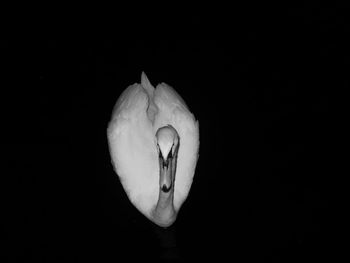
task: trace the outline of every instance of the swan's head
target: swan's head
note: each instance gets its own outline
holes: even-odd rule
[[[156,134],[158,153],[159,151],[159,159],[160,181],[160,190],[165,193],[171,190],[173,190],[176,170],[176,164],[179,145],[179,138],[178,134],[174,128],[170,125],[159,128]]]
[[[165,227],[171,224],[176,219],[176,214],[173,203],[174,197],[175,180],[177,161],[178,152],[179,146],[179,136],[176,130],[170,125],[159,128],[156,134],[157,145],[159,156],[159,192],[158,201],[154,211],[154,218],[157,223],[158,224]]]

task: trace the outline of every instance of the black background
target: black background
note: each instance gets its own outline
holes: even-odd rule
[[[160,16],[153,20],[140,18],[135,24],[110,18],[99,27],[83,21],[46,27],[44,20],[42,30],[49,33],[38,42],[39,80],[38,86],[20,96],[17,103],[22,105],[15,127],[16,140],[8,143],[8,176],[3,176],[3,221],[5,241],[5,258],[13,261],[30,260],[41,262],[117,261],[124,257],[129,260],[156,260],[167,250],[181,260],[195,260],[228,258],[242,262],[254,260],[261,262],[293,262],[301,260],[332,259],[338,252],[334,240],[334,216],[336,208],[332,198],[336,185],[332,176],[333,164],[332,139],[334,135],[330,102],[331,95],[337,88],[347,87],[346,69],[349,57],[344,53],[349,26],[346,22],[344,9],[311,5],[277,12],[237,11],[219,18],[194,13],[177,19]],[[161,230],[137,211],[130,203],[111,165],[106,138],[106,130],[114,104],[123,89],[139,81],[143,70],[153,85],[164,82],[176,88],[200,123],[200,155],[191,191],[178,216],[176,223],[167,230]],[[176,247],[169,248],[159,238],[176,238]]]

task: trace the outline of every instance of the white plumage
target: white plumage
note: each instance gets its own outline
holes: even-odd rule
[[[154,223],[166,227],[173,223],[180,208],[189,193],[193,178],[198,157],[199,143],[199,125],[181,97],[174,89],[164,83],[159,84],[156,88],[153,87],[144,73],[142,73],[141,84],[135,84],[128,87],[118,99],[108,127],[108,139],[113,166],[127,194],[129,199],[136,208]],[[170,163],[175,164],[177,169],[165,168],[161,165],[162,161],[159,157],[159,151],[168,152],[175,149],[168,147],[174,144],[165,140],[161,141],[156,135],[158,130],[163,127],[165,134],[172,134],[168,128],[173,128],[173,133],[178,136],[180,142],[176,157],[171,158]],[[175,181],[171,192],[165,193],[161,191],[160,180],[163,175]]]

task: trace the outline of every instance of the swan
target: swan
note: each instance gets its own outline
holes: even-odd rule
[[[160,227],[166,228],[173,224],[183,203],[188,196],[192,183],[199,155],[199,122],[191,112],[182,98],[172,87],[164,83],[158,84],[155,89],[143,71],[141,77],[141,83],[136,83],[126,88],[119,97],[113,109],[111,119],[108,124],[107,131],[107,137],[112,166],[120,181],[131,203],[148,219]]]

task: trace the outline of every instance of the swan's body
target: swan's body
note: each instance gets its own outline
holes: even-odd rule
[[[141,84],[134,84],[125,90],[118,100],[108,129],[108,136],[112,162],[126,192],[130,200],[138,209],[142,213],[153,222],[160,226],[167,227],[173,223],[180,208],[187,196],[191,186],[198,157],[199,141],[199,131],[198,122],[190,112],[181,97],[170,87],[163,83],[158,85],[155,90],[144,73],[142,73]]]

